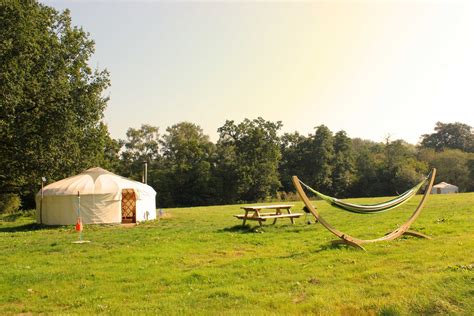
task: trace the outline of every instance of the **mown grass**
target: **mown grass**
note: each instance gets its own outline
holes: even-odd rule
[[[366,245],[368,253],[345,247],[330,247],[329,242],[334,237],[319,224],[307,225],[300,217],[293,226],[286,218],[273,226],[268,223],[261,229],[255,223],[243,228],[232,215],[240,213],[239,206],[222,206],[170,209],[165,210],[166,218],[130,228],[115,226],[85,226],[84,236],[91,244],[71,244],[78,237],[72,226],[51,228],[36,225],[30,217],[3,217],[0,221],[0,314],[33,313],[64,313],[68,314],[99,313],[121,314],[136,313],[187,314],[290,314],[367,315],[440,314],[473,315],[474,308],[474,193],[438,196],[431,196],[424,211],[412,227],[433,237],[431,241],[406,236],[396,241]],[[398,210],[376,215],[359,215],[338,211],[321,202],[315,202],[323,216],[336,227],[358,237],[377,237],[405,221],[419,200],[418,196]],[[365,199],[357,202],[374,202],[381,199]],[[295,203],[295,210],[301,209],[302,203]]]

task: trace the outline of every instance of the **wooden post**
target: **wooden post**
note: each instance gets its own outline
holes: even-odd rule
[[[259,218],[261,217],[259,210],[260,209],[255,209],[254,215],[252,216]],[[258,220],[259,224],[262,228],[262,225],[263,227],[262,220]]]
[[[288,214],[292,214],[290,208],[287,208]],[[294,224],[294,220],[293,217],[290,217],[290,219],[292,223],[293,224]]]
[[[245,226],[246,220],[248,215],[248,211],[249,210],[245,209],[245,217],[244,217],[242,226]]]
[[[43,203],[43,199],[44,195],[43,192],[44,186],[44,182],[46,182],[46,178],[45,177],[41,177],[41,191],[40,208],[40,224],[42,224],[42,217]]]
[[[78,215],[78,220],[80,223],[80,231],[79,229],[80,235],[80,239],[79,239],[82,243],[82,228],[83,230],[82,223],[81,213],[80,198],[80,193],[78,190],[77,194],[78,206],[78,211],[77,209]]]
[[[91,241],[84,240],[82,239],[82,235],[83,225],[81,213],[80,197],[80,193],[78,190],[77,195],[77,199],[78,203],[77,214],[78,215],[75,228],[76,231],[79,231],[79,240],[77,241],[72,242],[72,243],[77,244],[89,243]]]

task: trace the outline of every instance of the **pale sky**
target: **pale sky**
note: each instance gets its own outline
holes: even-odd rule
[[[217,129],[228,119],[239,122],[246,118],[262,117],[267,120],[284,122],[283,132],[312,133],[315,126],[325,124],[334,132],[345,130],[349,136],[381,141],[389,134],[393,140],[401,138],[411,143],[417,143],[421,134],[431,133],[437,120],[448,123],[458,121],[474,126],[474,5],[468,1],[337,1],[303,2],[233,2],[83,1],[41,1],[60,10],[70,8],[74,25],[82,26],[96,42],[96,52],[90,63],[93,67],[106,68],[110,71],[112,87],[106,92],[111,97],[104,117],[113,138],[124,138],[128,127],[138,128],[143,123],[159,126],[162,134],[168,126],[183,121],[199,124],[214,142],[218,139]]]

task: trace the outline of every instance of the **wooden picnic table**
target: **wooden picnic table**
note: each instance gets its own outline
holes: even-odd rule
[[[278,218],[289,218],[294,225],[294,218],[298,218],[303,214],[299,213],[292,213],[291,210],[292,205],[257,205],[255,206],[244,206],[240,207],[245,211],[245,214],[233,215],[237,218],[243,220],[243,224],[244,226],[247,220],[255,220],[259,222],[260,226],[263,226],[262,222],[268,219],[274,219],[273,224],[275,224]],[[262,213],[261,210],[275,210],[275,212]],[[282,213],[282,210],[286,210],[287,214]]]

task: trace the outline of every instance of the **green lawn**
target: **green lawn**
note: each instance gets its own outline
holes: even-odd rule
[[[91,244],[72,244],[78,237],[72,226],[48,228],[35,225],[30,217],[0,218],[0,314],[35,313],[98,313],[222,314],[313,314],[344,315],[453,314],[474,315],[474,193],[438,196],[431,196],[422,214],[412,227],[433,237],[429,240],[406,237],[394,241],[366,245],[367,253],[346,247],[330,247],[332,235],[320,225],[306,225],[301,217],[292,226],[287,219],[281,220],[274,226],[267,224],[261,229],[251,221],[251,227],[242,228],[232,215],[240,213],[239,206],[223,206],[171,209],[165,209],[166,218],[129,228],[114,226],[85,226],[84,236]],[[371,215],[352,214],[333,209],[322,202],[316,202],[323,216],[336,227],[357,237],[378,237],[405,221],[421,197],[417,196],[401,208],[383,214]],[[357,202],[375,202],[381,199],[362,199]],[[302,203],[295,203],[295,210],[301,209]]]

